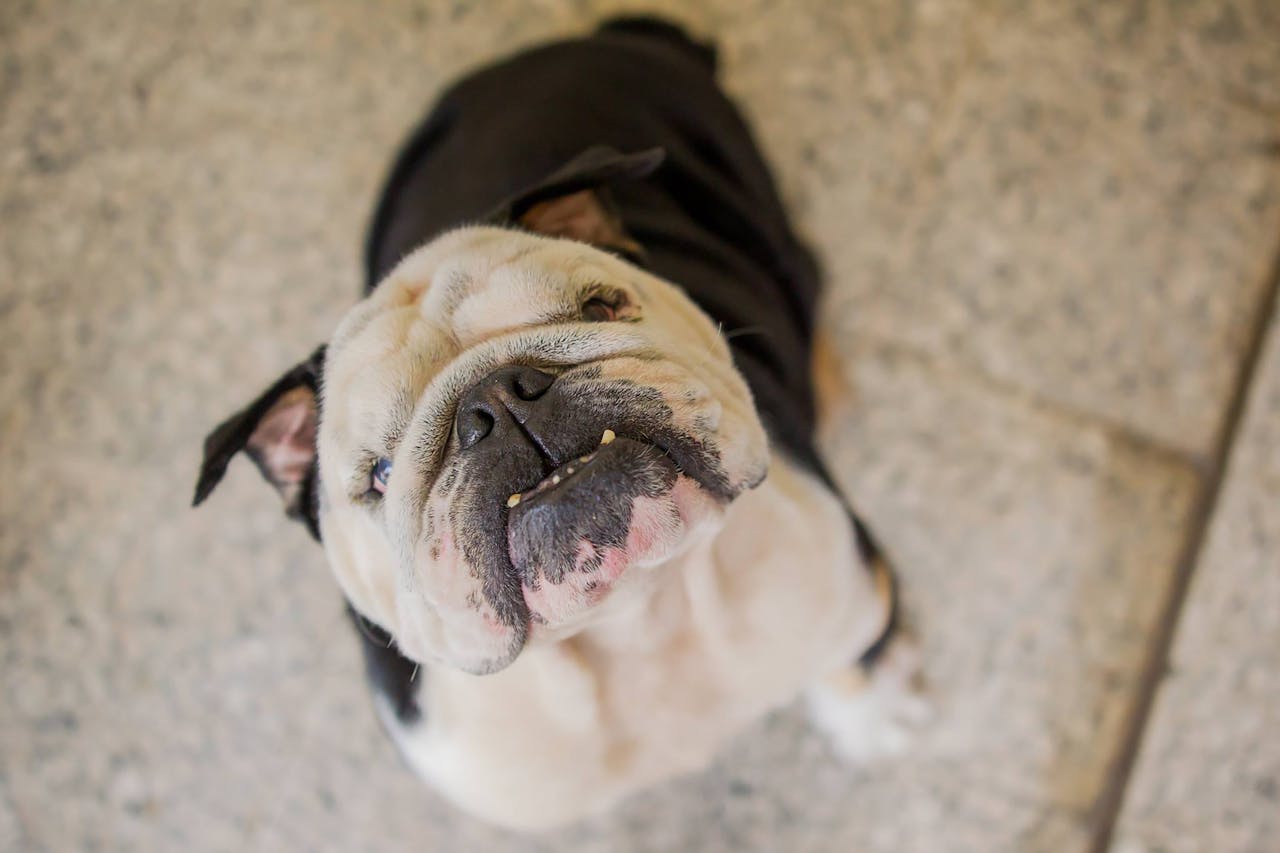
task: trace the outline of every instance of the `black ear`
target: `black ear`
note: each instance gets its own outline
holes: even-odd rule
[[[264,476],[280,493],[289,516],[303,521],[318,539],[318,529],[313,494],[316,466],[315,432],[318,421],[318,392],[324,357],[323,345],[309,358],[288,371],[248,406],[216,427],[204,441],[204,455],[192,505],[201,504],[222,479],[232,458],[241,451],[246,451]]]
[[[639,255],[641,249],[626,232],[608,190],[609,185],[620,181],[637,180],[652,174],[666,158],[663,148],[654,148],[631,154],[623,154],[610,147],[598,146],[587,149],[536,184],[516,194],[491,213],[487,220],[499,224],[519,224],[533,231],[551,236],[572,238],[631,256]]]

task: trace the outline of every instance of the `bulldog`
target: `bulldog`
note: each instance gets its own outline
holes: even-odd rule
[[[715,82],[716,52],[670,23],[619,18],[583,38],[543,46],[474,73],[445,92],[394,162],[369,231],[366,291],[326,343],[208,436],[194,503],[207,497],[242,450],[323,546],[362,643],[379,716],[408,764],[457,806],[502,826],[536,831],[598,812],[639,788],[706,766],[722,747],[761,716],[801,695],[839,753],[858,760],[895,750],[921,710],[908,686],[912,665],[893,635],[895,595],[888,564],[834,485],[814,448],[813,328],[820,279],[814,260],[792,231],[770,175],[743,119]]]

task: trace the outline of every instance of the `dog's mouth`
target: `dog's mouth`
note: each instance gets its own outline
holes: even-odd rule
[[[645,516],[645,505],[670,493],[682,471],[662,449],[643,441],[615,436],[607,430],[598,448],[561,465],[531,487],[508,497],[507,547],[534,623],[554,622],[569,611],[579,610],[605,593],[629,560],[653,520]]]
[[[513,510],[523,502],[539,498],[564,484],[566,490],[575,484],[568,481],[585,470],[606,448],[615,441],[616,435],[610,428],[603,432],[599,448],[560,465],[551,471],[532,487],[524,491],[511,494],[507,500],[507,507]]]
[[[567,461],[554,468],[534,485],[522,491],[513,493],[507,499],[506,504],[513,518],[520,513],[521,504],[527,512],[531,501],[543,500],[554,501],[566,499],[566,494],[581,485],[593,486],[603,478],[611,485],[623,485],[612,481],[609,474],[626,474],[630,469],[625,460],[641,455],[650,462],[656,461],[654,454],[663,458],[678,474],[683,472],[679,465],[661,445],[652,442],[618,437],[612,429],[605,429],[597,448]]]
[[[423,511],[420,562],[439,611],[456,615],[456,627],[448,627],[459,667],[479,674],[507,667],[531,637],[564,637],[591,624],[605,596],[655,575],[645,574],[685,546],[688,533],[734,497],[712,436],[700,424],[678,425],[667,392],[620,378],[603,379],[589,368],[557,375],[553,383],[522,368],[491,376],[454,415],[454,453],[433,487],[434,496]]]

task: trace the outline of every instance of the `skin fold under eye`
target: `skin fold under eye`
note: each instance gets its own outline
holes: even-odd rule
[[[372,469],[370,476],[370,489],[378,494],[382,494],[386,491],[392,465],[390,460],[384,457],[379,459]]]

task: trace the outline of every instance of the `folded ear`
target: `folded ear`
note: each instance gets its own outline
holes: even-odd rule
[[[232,458],[242,450],[247,452],[265,478],[281,495],[288,515],[307,524],[313,535],[318,538],[318,522],[315,511],[313,490],[316,467],[316,428],[318,421],[318,391],[325,347],[320,347],[311,357],[288,371],[248,406],[216,427],[205,440],[204,455],[192,505],[201,504],[222,479]]]
[[[488,221],[503,224],[517,223],[533,231],[551,236],[574,239],[632,256],[640,254],[640,247],[626,232],[608,191],[609,185],[622,181],[637,180],[653,173],[665,159],[665,151],[659,147],[625,155],[604,145],[587,149],[537,183],[510,198],[487,217]]]
[[[640,254],[641,248],[624,230],[621,219],[603,190],[582,190],[577,192],[536,203],[519,218],[519,223],[530,230],[545,235],[572,239],[609,249],[614,249],[630,254]]]

